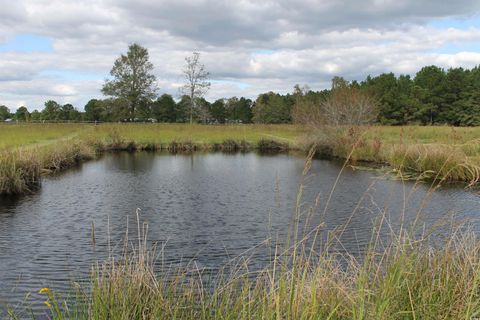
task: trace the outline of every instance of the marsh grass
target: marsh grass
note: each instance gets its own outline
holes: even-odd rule
[[[0,152],[0,194],[15,194],[30,191],[40,183],[40,174],[41,166],[36,155],[32,151],[12,150],[10,151],[6,151]]]
[[[415,179],[420,177],[424,180],[432,180],[440,182],[463,182],[470,186],[476,186],[480,179],[480,142],[478,138],[467,140],[472,137],[475,130],[471,128],[452,129],[446,128],[426,128],[408,127],[412,130],[408,134],[404,132],[404,128],[376,127],[326,127],[305,138],[298,144],[304,148],[314,147],[318,156],[324,158],[333,157],[343,159],[348,159],[350,163],[363,162],[370,162],[390,166],[395,174],[399,174],[405,177],[409,176]],[[392,136],[392,131],[399,134],[396,141]],[[433,141],[436,143],[419,143],[420,140],[427,141]],[[439,135],[435,142],[435,134]]]

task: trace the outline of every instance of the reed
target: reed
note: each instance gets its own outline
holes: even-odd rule
[[[33,190],[40,182],[40,172],[41,166],[36,155],[32,152],[29,151],[14,150],[8,151],[0,152],[0,194],[7,194],[7,195],[27,192]]]

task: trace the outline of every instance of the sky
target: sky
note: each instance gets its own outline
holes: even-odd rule
[[[148,49],[158,84],[158,94],[169,93],[178,99],[184,80],[182,72],[186,57],[197,51],[201,54],[200,58],[209,72],[212,85],[206,96],[207,100],[236,96],[254,98],[260,93],[271,91],[283,93],[292,92],[294,84],[307,85],[314,90],[327,89],[333,76],[342,76],[349,80],[363,80],[368,74],[373,76],[386,72],[414,75],[421,67],[434,64],[444,68],[457,67],[471,68],[480,64],[480,0],[294,0],[238,0],[234,1],[194,0],[15,0],[0,0],[0,105],[7,105],[12,111],[24,104],[29,110],[42,109],[45,101],[52,99],[62,104],[71,103],[81,111],[90,98],[102,98],[101,88],[116,58],[127,51],[129,44],[138,43]]]

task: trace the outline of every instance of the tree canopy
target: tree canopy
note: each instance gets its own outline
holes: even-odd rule
[[[153,64],[149,60],[149,55],[147,49],[137,44],[133,44],[129,46],[127,54],[123,54],[115,61],[110,73],[113,79],[106,80],[102,90],[105,95],[125,100],[127,102],[128,114],[130,120],[134,120],[137,110],[141,104],[154,98],[157,89],[156,84],[156,79],[152,72],[154,68]]]

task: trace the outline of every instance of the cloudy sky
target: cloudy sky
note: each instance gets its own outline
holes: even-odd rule
[[[339,75],[351,80],[387,72],[413,74],[423,66],[434,64],[446,68],[459,66],[469,68],[480,64],[480,1],[476,0],[291,0],[262,1],[254,0],[221,1],[207,0],[15,0],[0,0],[0,103],[14,109],[25,104],[30,110],[42,108],[46,100],[53,99],[61,103],[73,103],[80,111],[90,98],[101,97],[100,89],[116,58],[127,50],[128,45],[135,42],[148,48],[158,82],[159,93],[169,93],[178,96],[183,81],[182,72],[185,57],[195,50],[201,52],[201,58],[211,75],[212,87],[206,99],[236,96],[255,98],[258,93],[269,91],[290,92],[295,84],[307,84],[314,90],[328,88],[331,77]]]

